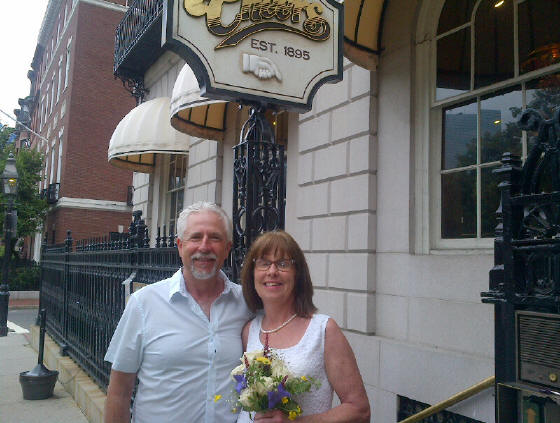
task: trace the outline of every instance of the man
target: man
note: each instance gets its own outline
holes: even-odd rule
[[[237,365],[242,354],[241,329],[251,315],[245,304],[240,286],[230,282],[220,268],[232,247],[232,225],[224,210],[212,203],[200,202],[184,209],[177,221],[177,246],[183,265],[171,278],[149,285],[134,293],[130,298],[109,346],[105,360],[113,363],[105,408],[105,423],[130,423],[130,402],[137,375],[139,381],[132,412],[133,422],[142,423],[204,422],[209,423],[234,422],[238,416],[231,412],[231,406],[224,399],[216,401],[218,395],[227,396],[231,391],[230,371]]]

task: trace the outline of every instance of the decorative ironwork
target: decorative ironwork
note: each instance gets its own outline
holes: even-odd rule
[[[560,139],[560,110],[556,111],[553,119],[545,120],[535,111],[530,109],[523,112],[518,123],[521,129],[539,133],[532,140],[533,146],[523,167],[518,157],[507,152],[502,159],[503,166],[495,171],[505,178],[500,185],[501,193],[501,204],[498,213],[498,223],[495,246],[496,264],[491,274],[490,291],[483,294],[483,301],[492,303],[508,301],[513,304],[543,308],[550,312],[556,313],[560,312]]]
[[[161,32],[161,24],[163,9],[163,0],[134,0],[116,29],[113,74],[121,79],[125,88],[136,98],[137,104],[141,103],[148,91],[144,86],[143,73],[159,56],[163,51],[160,46]]]
[[[398,414],[397,421],[401,421],[418,413],[429,407],[429,405],[400,395],[398,397]],[[483,423],[483,422],[454,413],[444,410],[422,420],[421,423]]]
[[[148,30],[161,16],[163,12],[163,0],[135,0],[129,7],[123,18],[117,27],[115,35],[114,70],[115,75],[118,71],[119,67],[133,48]]]
[[[259,106],[252,106],[250,112],[250,116],[243,126],[241,131],[239,144],[234,147],[233,223],[234,230],[233,237],[234,244],[232,255],[233,279],[237,280],[240,273],[242,262],[248,249],[255,238],[262,232],[284,228],[285,192],[285,168],[284,147],[275,143],[274,131],[265,116],[263,108]]]
[[[522,404],[518,402],[517,389],[530,392],[532,388],[525,383],[519,373],[521,367],[519,346],[526,346],[529,341],[532,358],[538,362],[544,357],[552,355],[551,348],[539,348],[530,338],[536,331],[544,336],[543,345],[556,345],[556,341],[536,323],[534,331],[517,331],[516,314],[532,312],[539,316],[554,316],[560,314],[560,109],[555,112],[553,119],[545,120],[535,111],[529,109],[523,112],[517,125],[529,134],[538,133],[528,141],[532,147],[523,166],[519,157],[508,152],[503,155],[502,166],[494,171],[501,176],[502,181],[499,185],[502,200],[497,211],[497,223],[494,247],[494,266],[490,273],[489,292],[482,292],[482,302],[495,304],[495,369],[497,389],[503,391],[502,398],[508,399],[495,402],[498,409],[499,423],[510,422],[509,418],[519,412]],[[548,374],[560,372],[560,368],[547,367],[547,375],[532,373],[541,380],[546,380]]]
[[[143,102],[144,98],[150,91],[144,87],[144,78],[140,76],[125,76],[120,74],[116,76],[122,81],[124,87],[136,100],[136,104],[139,105]]]

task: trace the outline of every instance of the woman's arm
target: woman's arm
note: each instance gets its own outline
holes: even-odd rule
[[[242,341],[243,351],[245,352],[247,349],[248,340],[249,332],[250,327],[252,319],[245,324],[242,330],[241,337],[242,337]]]
[[[340,400],[341,404],[323,413],[300,417],[294,421],[303,423],[347,423],[368,423],[370,419],[370,410],[369,403],[365,389],[356,361],[354,354],[346,338],[334,320],[329,318],[326,329],[325,350],[325,365],[328,378]],[[289,421],[286,415],[276,410],[257,415],[255,422],[283,423]]]

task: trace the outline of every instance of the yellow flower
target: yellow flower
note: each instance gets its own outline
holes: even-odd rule
[[[234,406],[231,410],[232,413],[237,413],[237,408],[235,407]]]
[[[307,377],[304,375],[305,376],[301,376],[301,378],[303,381],[307,381]]]
[[[257,357],[256,359],[257,361],[262,363],[266,365],[270,365],[271,363],[271,361],[266,357]]]
[[[302,413],[302,411],[299,405],[297,407],[297,413],[300,414]]]
[[[282,403],[284,404],[288,403],[289,399],[288,401],[288,397],[283,397],[282,399]]]
[[[295,420],[297,417],[297,412],[293,411],[290,411],[288,416],[289,420]]]
[[[215,403],[221,399],[222,397],[222,395],[218,395],[220,394],[214,396],[214,403]]]

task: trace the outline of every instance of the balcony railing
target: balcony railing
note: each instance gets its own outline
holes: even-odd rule
[[[163,8],[163,0],[135,0],[130,6],[124,17],[116,29],[114,59],[114,75],[124,80],[127,79],[142,78],[147,68],[152,65],[163,52],[161,48],[161,28]]]

